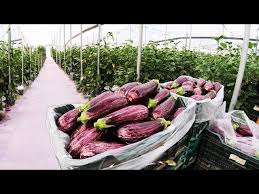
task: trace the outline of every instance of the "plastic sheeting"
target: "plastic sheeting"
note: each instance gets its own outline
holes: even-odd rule
[[[65,133],[61,131],[57,128],[55,117],[56,115],[55,110],[54,112],[55,107],[50,107],[48,110],[48,116],[47,125],[49,129],[50,133],[51,140],[56,156],[62,169],[76,169],[99,170],[101,169],[110,170],[118,169],[123,170],[135,170],[142,169],[149,164],[160,157],[164,152],[174,145],[189,131],[193,124],[195,120],[196,103],[188,104],[186,110],[181,113],[168,128],[147,138],[135,143],[113,150],[108,151],[89,158],[83,159],[73,159],[68,153],[65,148],[66,148],[69,142],[69,136]],[[73,105],[76,107],[81,106],[78,104]],[[61,108],[67,106],[58,106]],[[68,108],[67,111],[72,108]]]
[[[211,125],[210,127],[214,132],[218,133],[221,139],[222,143],[226,144],[239,150],[242,152],[247,154],[253,156],[259,157],[259,126],[248,118],[244,111],[239,110],[235,110],[228,113],[224,113],[226,108],[225,103],[223,105],[219,107],[217,111],[215,112],[214,117],[211,121]],[[252,137],[237,137],[236,134],[235,130],[233,126],[233,122],[245,125],[249,127],[253,135]]]

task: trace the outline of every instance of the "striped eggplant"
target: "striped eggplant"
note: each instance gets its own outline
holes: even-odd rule
[[[94,127],[101,129],[109,128],[124,123],[131,121],[132,122],[137,121],[141,121],[147,118],[149,114],[149,111],[147,107],[143,105],[130,105],[132,106],[128,106],[114,112],[108,115],[103,118],[98,119],[97,122],[94,123]]]
[[[114,94],[114,93],[110,91],[105,91],[107,92],[104,92],[95,97],[89,102],[91,106],[93,106],[99,102],[107,97],[108,97]]]
[[[214,84],[213,82],[215,92],[218,93],[218,92],[222,87],[222,86],[219,82],[215,82]]]
[[[152,99],[150,98],[148,102],[148,108],[154,108],[164,100],[168,97],[170,96],[170,94],[169,90],[165,89],[161,89],[157,95]]]
[[[71,134],[70,138],[70,142],[71,141],[78,135],[82,132],[89,129],[89,128],[93,128],[92,127],[87,125],[82,124]]]
[[[161,118],[168,119],[173,112],[174,111],[175,101],[175,100],[172,96],[170,97],[166,100],[157,106],[151,113],[152,118],[156,119]]]
[[[182,86],[190,86],[194,87],[195,86],[195,82],[190,81],[186,81],[182,83]]]
[[[117,90],[115,92],[116,94],[120,94],[126,96],[127,96],[128,91],[129,91],[136,86],[140,85],[142,83],[136,82],[130,82],[132,83],[128,83],[122,86]]]
[[[175,80],[173,81],[176,83],[180,85],[186,81],[188,81],[188,77],[184,75],[181,76],[180,76]]]
[[[207,97],[210,99],[214,99],[216,96],[216,92],[213,90],[211,90],[204,96]]]
[[[179,108],[178,108],[174,114],[172,116],[170,120],[174,120],[179,114],[185,110],[187,109],[185,107],[181,107]]]
[[[186,96],[190,97],[189,96],[193,95],[194,91],[193,86],[185,85],[186,86],[182,86],[178,88],[177,87],[176,93],[179,95]]]
[[[116,110],[126,106],[128,103],[127,98],[124,96],[116,94],[114,94],[112,95],[107,97],[97,103],[93,106],[84,110],[81,115],[78,119],[78,121],[83,123],[84,124],[88,122],[89,121],[91,121],[101,117],[102,116],[110,113]]]
[[[104,93],[100,94],[93,98],[91,100],[80,107],[81,112],[84,112],[82,111],[87,110],[94,106],[106,98],[111,96],[115,94],[114,93],[110,91],[105,91],[107,92],[102,92]]]
[[[98,141],[103,136],[103,132],[93,127],[92,128],[88,128],[88,129],[83,131],[72,139],[69,144],[67,148],[69,154],[74,158],[76,158],[77,157],[82,146],[83,146],[94,141]]]
[[[77,119],[80,115],[81,113],[80,108],[76,108],[72,110],[71,110],[64,114],[60,117],[59,118],[57,122],[59,129],[64,132],[69,132],[75,127],[77,123]]]
[[[214,87],[212,83],[210,82],[206,82],[204,86],[203,85],[203,89],[207,92],[211,91],[211,89],[212,91]]]
[[[125,142],[129,143],[133,143],[139,141],[152,135],[166,128],[167,128],[168,125],[170,125],[170,121],[167,121],[163,118],[155,120],[139,123],[130,124],[123,126],[122,127],[118,129],[117,134],[120,139]]]
[[[113,142],[111,142],[96,141],[88,144],[87,144],[80,149],[80,159],[82,159],[94,156],[95,155],[105,152],[110,150],[119,148],[124,146],[126,145],[122,144]]]
[[[152,80],[148,82],[140,85],[136,86],[130,90],[127,94],[127,98],[131,103],[135,103],[140,102],[146,98],[151,97],[149,96],[155,95],[159,86],[159,81],[157,80]]]
[[[197,80],[197,87],[203,87],[206,82],[205,80],[200,78],[200,79]]]
[[[240,124],[236,130],[235,129],[236,133],[237,133],[243,136],[253,136],[253,135],[249,127],[249,126],[241,124]]]
[[[202,89],[198,87],[197,86],[194,90],[194,95],[202,95]]]
[[[165,88],[169,90],[173,88],[172,86],[173,86],[174,81],[169,81],[165,83],[164,84],[164,88]]]

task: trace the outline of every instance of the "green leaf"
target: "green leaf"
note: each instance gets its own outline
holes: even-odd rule
[[[220,46],[225,49],[225,47],[226,49],[228,45],[225,43],[220,43]]]

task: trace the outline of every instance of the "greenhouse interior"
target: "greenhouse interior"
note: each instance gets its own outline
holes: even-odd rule
[[[258,46],[259,24],[51,24],[0,24],[0,170],[7,170],[259,170],[259,53]]]

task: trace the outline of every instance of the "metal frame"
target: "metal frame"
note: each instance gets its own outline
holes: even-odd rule
[[[192,32],[192,25],[190,25],[190,29],[189,40],[189,50],[191,50],[191,46]]]
[[[22,49],[21,53],[22,67],[22,84],[21,84],[23,87],[24,83],[24,45],[22,40]]]
[[[243,40],[243,45],[241,59],[240,63],[239,70],[233,94],[229,108],[229,110],[233,110],[236,104],[242,81],[244,73],[247,56],[248,46],[249,41],[256,41],[256,44],[258,44],[258,33],[256,39],[251,39],[249,38],[251,25],[245,25],[245,27],[244,38],[230,37],[223,36],[222,38],[228,40]],[[73,36],[72,37],[70,33],[70,39],[64,45],[68,44],[70,41],[70,45],[72,45],[72,43],[71,43],[73,39],[80,35],[81,39],[80,44],[80,52],[81,74],[81,80],[83,76],[82,59],[82,34],[87,31],[89,31],[97,27],[98,27],[98,39],[97,60],[97,72],[98,76],[100,74],[99,70],[100,64],[100,42],[101,24],[98,24],[84,30],[82,30],[82,23],[81,26],[81,32]],[[208,36],[202,37],[200,36],[192,37],[192,25],[190,25],[190,30],[189,35],[188,37],[187,33],[185,37],[179,37],[167,39],[167,26],[166,29],[165,36],[165,40],[155,41],[150,41],[157,43],[167,41],[171,41],[176,40],[185,39],[185,49],[187,49],[187,41],[189,38],[189,43],[188,48],[190,51],[191,47],[191,40],[194,39],[214,39],[217,37]],[[142,23],[139,27],[139,39],[138,46],[137,67],[137,81],[139,81],[141,74],[141,54],[143,38],[143,25]],[[131,27],[130,25],[130,40],[131,38]],[[223,27],[223,34],[224,32],[224,25]]]
[[[98,43],[97,58],[97,75],[100,75],[100,48],[101,34],[101,26],[99,23],[98,28]]]
[[[70,60],[71,70],[72,68],[72,24],[70,24],[70,41],[71,39],[70,44]]]
[[[141,60],[141,58],[142,45],[143,35],[143,25],[142,23],[139,27],[139,40],[138,49],[137,64],[137,81],[139,81],[140,77]]]
[[[75,35],[66,42],[66,45],[72,40],[77,37],[81,35],[81,33],[85,33],[85,32],[89,31],[98,27],[98,25],[104,25],[102,24],[97,24],[93,26],[85,29],[83,30],[79,33]],[[82,25],[81,23],[80,25]]]
[[[9,24],[8,27],[8,68],[9,82],[9,86],[11,83],[11,24]]]
[[[61,27],[60,25],[60,29],[59,40],[59,62],[60,66],[62,66],[61,63],[62,63],[61,60]]]
[[[64,44],[64,61],[65,69],[65,73],[67,71],[66,66],[66,49],[65,36],[65,23],[64,26],[64,35],[63,33],[64,37],[64,40],[63,38]]]
[[[167,24],[165,24],[165,46],[167,46]]]
[[[191,39],[213,39],[213,40],[218,37],[208,36],[192,36]],[[167,39],[167,41],[171,41],[185,39],[185,40],[189,38],[188,36],[183,36],[185,37],[178,37]],[[221,38],[228,40],[244,40],[243,38],[235,37],[230,37],[224,36]],[[166,41],[164,40],[161,40],[157,41],[149,41],[151,42],[158,43]],[[257,42],[256,41],[258,40],[256,39],[250,38],[249,41]]]
[[[80,31],[80,72],[81,70],[80,75],[80,80],[84,79],[83,78],[83,65],[82,62],[83,64],[82,59],[82,33],[83,35],[82,31],[83,33],[82,27],[82,23],[80,26],[81,33]]]
[[[32,56],[32,48],[30,47],[29,57],[30,59],[30,80],[31,78],[31,70]]]

